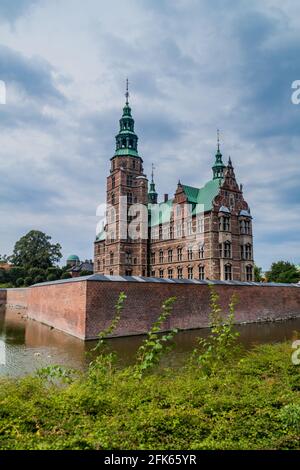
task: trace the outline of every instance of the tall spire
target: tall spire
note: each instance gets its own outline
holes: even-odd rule
[[[138,142],[138,138],[134,130],[134,120],[131,113],[131,109],[129,105],[129,96],[130,98],[129,89],[129,81],[127,77],[126,82],[126,91],[125,95],[126,101],[125,105],[123,109],[123,114],[120,120],[120,130],[116,138],[116,149],[115,156],[130,156],[139,157],[137,148]]]
[[[218,128],[217,133],[217,152],[215,158],[215,163],[213,167],[212,166],[213,174],[213,179],[222,179],[224,176],[224,172],[225,166],[222,159],[222,154],[220,150],[220,131]]]
[[[129,96],[130,98],[129,89],[129,80],[127,77],[126,82],[126,95],[125,93],[126,100],[126,104],[128,107],[129,103]]]
[[[154,179],[154,173],[155,167],[153,163],[152,164],[152,172],[151,177],[152,177],[150,185],[150,187],[148,195],[148,199],[149,203],[153,204],[157,204],[158,198],[158,194],[156,191]]]

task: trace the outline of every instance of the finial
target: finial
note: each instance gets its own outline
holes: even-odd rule
[[[217,147],[219,153],[220,151],[220,131],[221,130],[217,129]]]
[[[153,163],[152,164],[152,182],[154,182],[154,170],[156,169]]]
[[[126,105],[129,105],[129,95],[130,97],[129,90],[129,81],[127,77],[126,82],[126,95],[125,93],[126,101]]]
[[[230,156],[229,155],[228,166],[232,166],[232,161]]]

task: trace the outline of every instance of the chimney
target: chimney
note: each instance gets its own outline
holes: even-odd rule
[[[165,203],[168,202],[169,196],[170,195],[166,194],[164,196],[164,201]]]

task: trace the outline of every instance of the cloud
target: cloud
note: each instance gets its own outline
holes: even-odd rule
[[[0,7],[0,20],[5,21],[12,23],[19,17],[23,15],[33,6],[39,1],[37,0],[1,0]]]
[[[97,204],[105,199],[105,186],[124,100],[126,76],[130,81],[131,103],[146,173],[150,173],[151,163],[155,162],[157,187],[160,193],[174,194],[179,176],[185,184],[201,186],[210,178],[216,145],[216,129],[221,128],[223,160],[231,154],[239,183],[244,183],[245,195],[254,216],[255,252],[257,263],[267,269],[272,261],[281,258],[299,262],[300,233],[299,151],[300,145],[299,127],[300,107],[291,104],[291,83],[300,77],[299,52],[300,6],[288,0],[283,4],[277,0],[254,1],[216,0],[209,2],[202,0],[164,0],[157,2],[146,0],[113,0],[105,5],[97,0],[53,2],[46,0],[39,2],[1,2],[0,19],[14,23],[14,32],[4,23],[0,24],[0,78],[8,82],[8,105],[0,108],[1,145],[0,150],[0,213],[8,222],[0,230],[0,252],[9,252],[16,238],[32,226],[43,228],[63,244],[65,254],[76,251],[84,258],[91,252],[96,222],[95,212]]]

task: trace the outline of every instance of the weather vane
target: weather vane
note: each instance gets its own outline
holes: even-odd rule
[[[154,181],[154,170],[156,169],[153,163],[152,164],[152,181]]]
[[[220,151],[220,131],[221,130],[217,129],[217,139],[218,151]]]
[[[128,106],[129,102],[129,95],[130,97],[129,90],[129,81],[127,77],[126,82],[126,95],[125,93],[126,99],[126,103]]]

